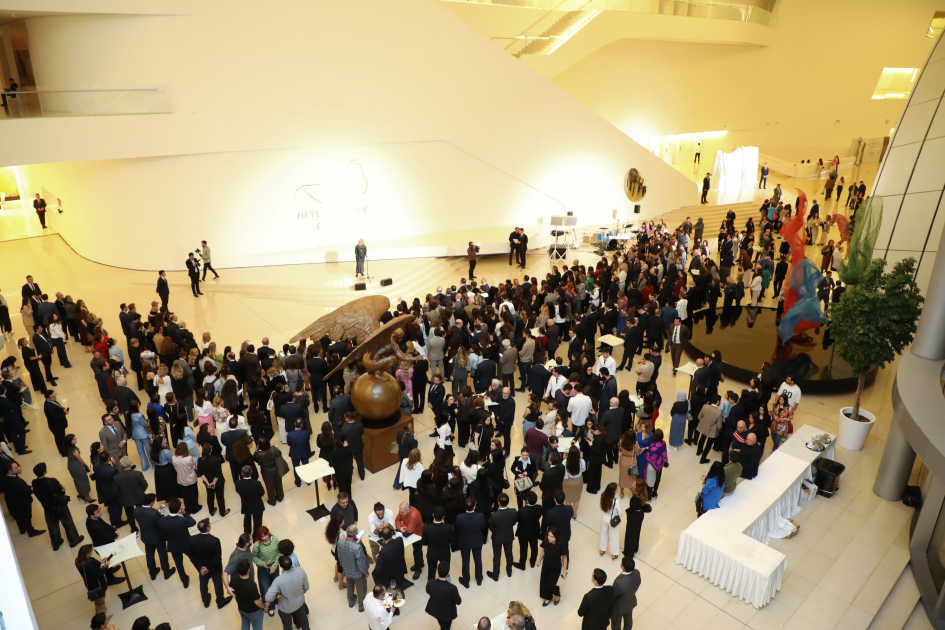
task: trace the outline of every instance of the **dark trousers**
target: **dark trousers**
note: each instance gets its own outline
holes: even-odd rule
[[[777,296],[780,294],[784,278],[776,276],[774,280],[774,295]]]
[[[200,280],[199,275],[195,276],[190,276],[191,285],[193,294],[195,297],[200,291],[199,286]]]
[[[251,533],[254,541],[259,528],[262,524],[263,513],[261,512],[244,514],[243,523],[243,531],[246,533]]]
[[[45,376],[46,380],[51,381],[56,380],[56,377],[53,376],[51,372],[52,357],[50,353],[46,355],[42,355],[42,361],[45,371]]]
[[[424,566],[423,546],[422,541],[417,541],[412,545],[413,551],[413,565],[410,569],[415,571],[422,570]],[[431,567],[431,572],[435,570],[435,567]]]
[[[68,357],[66,349],[64,340],[59,338],[53,338],[52,340],[53,344],[57,351],[58,358],[61,366],[66,367],[71,367]]]
[[[763,175],[760,180],[759,184],[759,188],[766,188],[767,175]]]
[[[208,506],[210,511],[213,512],[215,508],[215,503],[219,505],[219,510],[221,514],[226,511],[224,495],[225,489],[225,481],[222,477],[218,479],[214,488],[206,488]]]
[[[513,255],[515,258],[515,260],[518,264],[519,260],[518,251],[518,247],[510,243],[509,261],[509,265],[511,265],[513,260]]]
[[[199,497],[197,484],[195,483],[188,485],[183,485],[179,486],[181,495],[185,505],[185,509],[188,514],[192,514],[197,512],[199,508]]]
[[[47,227],[46,226],[45,221],[45,211],[37,211],[37,214],[43,228]]]
[[[160,295],[162,304],[162,308],[167,309],[169,297],[169,294],[162,294]]]
[[[493,573],[498,574],[500,570],[502,552],[504,548],[506,559],[506,565],[507,573],[511,574],[514,561],[512,550],[512,541],[502,543],[498,543],[493,540],[492,544],[494,556],[493,561]]]
[[[219,605],[226,598],[226,593],[223,588],[222,573],[222,569],[215,571],[209,571],[205,574],[200,574],[199,579],[201,598],[205,605],[210,603],[211,597],[208,583],[212,580],[216,597],[216,601]]]
[[[414,407],[413,414],[422,413],[425,405],[426,390],[426,386],[415,382],[413,385],[414,399]]]
[[[519,262],[521,267],[524,268],[526,265],[526,255],[527,251],[524,246],[519,246]]]
[[[311,397],[316,414],[318,410],[319,401],[321,399],[323,411],[327,413],[328,405],[327,384],[323,382],[312,385],[311,392]]]
[[[697,441],[697,432],[698,420],[688,423],[687,432],[687,441],[692,442]]]
[[[469,263],[469,268],[468,277],[471,281],[471,279],[475,278],[474,272],[476,265],[477,261],[475,260],[470,260]]]
[[[70,446],[66,439],[65,428],[57,428],[51,430],[58,450],[62,456],[67,457],[66,449]]]
[[[189,583],[189,578],[186,573],[185,567],[184,556],[183,552],[171,552],[171,555],[177,568],[177,573],[181,580],[185,585]]]
[[[278,612],[283,625],[283,630],[293,630],[293,624],[302,630],[310,630],[308,616],[306,611],[306,607],[304,604],[298,609],[290,613],[285,613],[280,609]]]
[[[716,443],[719,438],[708,438],[703,434],[700,436],[697,448],[697,453],[702,455],[703,460],[708,460],[708,455],[712,448]]]
[[[145,553],[147,566],[152,580],[158,575],[158,569],[155,562],[155,553],[157,554],[160,562],[161,570],[164,574],[166,580],[169,577],[170,569],[166,547],[166,542],[159,545],[153,545],[145,544]]]
[[[632,610],[624,615],[613,613],[611,616],[611,630],[632,630],[633,623],[632,614]]]
[[[538,539],[536,538],[529,539],[523,538],[518,538],[520,551],[519,558],[519,565],[524,567],[530,548],[531,558],[529,562],[530,566],[534,567],[538,556]]]
[[[531,367],[533,363],[529,362],[519,361],[520,383],[520,388],[524,390],[528,385],[528,374]]]
[[[460,549],[462,560],[462,580],[468,583],[470,579],[470,553],[475,564],[475,577],[477,582],[481,582],[483,578],[482,565],[482,546],[477,546],[470,549],[464,548]]]
[[[353,455],[357,466],[359,478],[363,481],[365,478],[365,470],[363,456],[363,447],[362,449],[354,452]]]
[[[132,533],[139,531],[133,515],[134,506],[122,506],[125,513],[126,521],[129,523]]]
[[[64,327],[66,328],[68,335],[72,336],[75,341],[80,341],[78,330],[78,325],[76,319],[66,319],[64,323]]]
[[[209,270],[213,272],[215,278],[220,277],[212,266],[209,261],[205,261],[203,267],[203,275],[202,280],[206,280],[207,271]]]
[[[515,388],[514,373],[515,372],[506,374],[504,372],[502,375],[502,381],[503,387],[509,387],[510,391],[514,392]]]
[[[32,524],[32,516],[31,511],[19,513],[13,515],[21,534],[32,533],[35,529]]]
[[[707,197],[708,191],[709,190],[705,189],[702,191],[701,202],[702,203],[707,203]]]
[[[437,621],[441,630],[450,630],[453,620],[449,619],[437,619]]]
[[[235,459],[227,462],[230,468],[231,474],[234,484],[240,479],[242,466]]]
[[[302,482],[296,471],[296,470],[300,465],[304,465],[309,463],[309,457],[302,458],[296,457],[291,457],[293,467],[293,471],[295,478],[295,486],[300,487]]]
[[[60,523],[65,532],[66,538],[71,546],[78,544],[80,536],[76,528],[71,514],[67,507],[57,510],[44,510],[44,514],[48,532],[54,549],[58,549],[63,543],[63,539],[60,527]]]
[[[105,503],[111,525],[116,528],[120,527],[122,522],[122,507],[116,498]]]
[[[26,437],[25,428],[22,423],[6,422],[5,432],[9,440],[13,445],[17,454],[22,454],[26,450],[25,439]]]

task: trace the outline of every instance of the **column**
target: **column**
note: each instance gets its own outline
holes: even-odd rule
[[[923,358],[933,360],[945,360],[945,230],[943,230],[930,279],[928,288],[925,292],[925,300],[919,321],[914,342],[911,348],[912,353]]]
[[[900,411],[893,416],[878,472],[873,487],[873,492],[880,497],[892,501],[900,501],[907,485],[915,462],[916,454],[905,438],[900,425]]]

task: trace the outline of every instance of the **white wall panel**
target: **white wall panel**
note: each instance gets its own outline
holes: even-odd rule
[[[880,229],[874,249],[877,252],[881,252],[887,249],[893,230],[904,196],[902,195],[892,195],[883,197],[883,215]]]
[[[909,193],[933,191],[940,192],[945,186],[945,137],[923,142],[908,188]]]
[[[914,105],[928,101],[941,98],[945,90],[945,60],[931,63],[924,68],[917,80],[910,103]]]
[[[897,250],[914,250],[921,251],[928,234],[936,210],[941,196],[940,192],[921,193],[907,194],[904,198],[898,220],[897,227],[890,241],[889,248]],[[885,212],[885,199],[884,201],[884,214]]]
[[[920,142],[925,138],[930,125],[936,112],[940,99],[911,106],[906,109],[895,132],[893,143],[893,147]]]
[[[890,149],[886,154],[880,177],[873,189],[873,194],[883,195],[881,196],[904,194],[909,178],[917,159],[921,145],[917,144],[911,144]]]

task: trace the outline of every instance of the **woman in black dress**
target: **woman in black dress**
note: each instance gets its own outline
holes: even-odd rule
[[[491,511],[495,511],[499,509],[498,502],[498,498],[501,493],[508,489],[505,472],[506,461],[501,442],[494,438],[491,443],[492,447],[487,460],[486,471],[490,484],[492,499]]]
[[[335,471],[336,485],[339,492],[344,492],[351,496],[351,489],[354,459],[352,450],[346,444],[343,440],[336,436],[330,462],[332,467]]]
[[[587,465],[584,477],[587,492],[591,494],[597,494],[600,490],[603,464],[609,451],[609,438],[607,434],[601,431],[600,425],[594,424],[590,432],[582,442],[582,449]]]
[[[18,345],[21,349],[24,364],[30,376],[33,390],[39,392],[46,392],[46,385],[42,371],[40,355],[28,345],[29,343],[26,338],[22,338],[18,341]]]
[[[166,402],[163,406],[166,415],[170,426],[170,436],[172,444],[175,448],[179,441],[183,438],[183,432],[188,420],[184,405],[177,400],[175,393],[169,392],[166,396]]]
[[[221,517],[228,515],[230,510],[225,508],[225,479],[222,473],[222,458],[213,452],[213,446],[209,443],[202,445],[202,453],[198,464],[197,473],[198,477],[203,483],[205,487],[210,514],[212,516],[216,513],[215,500],[219,507]]]
[[[538,554],[537,565],[541,567],[539,590],[539,596],[543,600],[542,607],[548,606],[553,601],[556,606],[560,601],[560,589],[557,583],[559,576],[565,580],[567,576],[567,569],[568,557],[562,555],[563,543],[560,532],[557,527],[550,527],[545,535]]]
[[[93,544],[88,544],[81,547],[75,560],[75,565],[83,580],[90,600],[94,602],[96,614],[104,613],[106,609],[105,600],[105,595],[109,584],[118,584],[122,581],[114,578],[108,571],[108,560],[103,560],[93,556],[94,550]]]
[[[424,523],[432,522],[432,517],[434,508],[439,502],[439,493],[433,481],[433,472],[429,469],[422,472],[417,484],[417,490],[415,496],[416,509],[420,512],[422,519]]]
[[[334,453],[334,437],[331,423],[326,421],[322,424],[320,433],[316,438],[316,446],[318,447],[319,458],[331,463],[333,451]],[[335,487],[337,487],[336,477],[333,475],[321,478],[328,488],[331,491],[333,479],[335,482]]]
[[[645,483],[634,477],[631,480],[631,495],[628,507],[626,511],[627,519],[627,525],[625,533],[623,556],[632,558],[639,549],[640,534],[645,513],[649,513],[652,509],[648,502],[648,497]]]
[[[150,456],[154,466],[155,494],[157,500],[166,502],[180,497],[177,481],[177,474],[172,462],[173,453],[168,447],[167,439],[159,441],[153,441]]]

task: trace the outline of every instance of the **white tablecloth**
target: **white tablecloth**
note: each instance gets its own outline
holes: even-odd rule
[[[794,532],[796,528],[787,520],[798,513],[803,481],[813,479],[812,462],[820,457],[834,459],[836,438],[824,452],[813,452],[805,446],[812,435],[823,432],[809,425],[804,425],[763,462],[756,477],[739,484],[733,494],[723,498],[718,509],[708,511],[681,534],[676,562],[704,577],[724,590],[760,608],[770,601],[780,587],[786,563],[786,556],[766,546],[771,538],[783,538]]]

